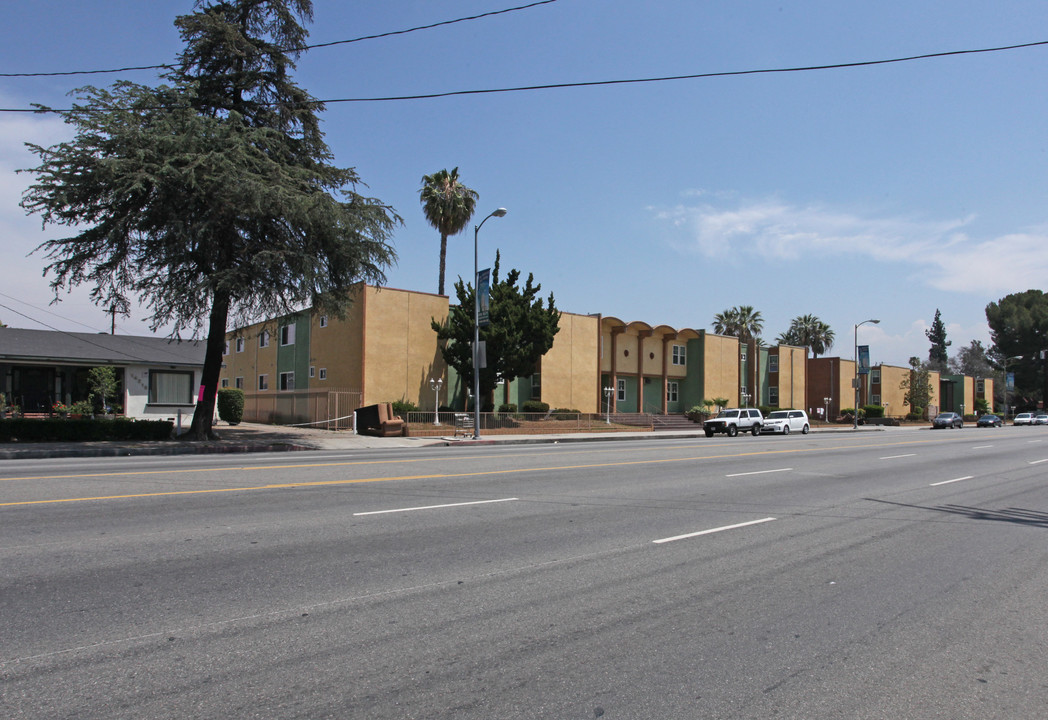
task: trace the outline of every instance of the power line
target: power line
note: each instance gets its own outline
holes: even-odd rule
[[[405,29],[347,39],[307,45],[284,49],[284,52],[293,53],[303,52],[309,50],[384,38],[466,22],[523,10],[555,2],[559,0],[538,0],[529,4],[479,14]],[[132,66],[114,69],[23,73],[0,73],[0,78],[59,77],[80,75],[109,74],[147,70],[173,70],[177,66],[170,64]]]
[[[865,67],[965,55],[991,53],[1030,48],[1048,45],[1048,41],[1034,42],[985,48],[949,51],[875,60],[804,66],[699,73],[640,78],[561,83],[495,88],[450,91],[422,94],[314,100],[310,104],[356,103],[420,100],[472,95],[525,92],[543,90],[667,82],[675,81],[768,74],[778,74],[808,72]],[[21,113],[70,112],[39,106],[34,108],[0,108],[0,112]]]

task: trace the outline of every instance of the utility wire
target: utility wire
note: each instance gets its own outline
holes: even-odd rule
[[[767,74],[777,74],[807,72],[866,67],[956,56],[999,52],[1037,47],[1048,45],[1048,40],[987,48],[948,51],[885,59],[805,66],[700,73],[643,78],[590,81],[451,91],[423,94],[313,100],[309,104],[358,103],[420,100],[472,95],[524,92],[542,90],[636,84]],[[0,108],[0,112],[21,113],[62,113],[70,110],[58,110],[40,106],[33,108]]]
[[[499,15],[514,12],[552,3],[559,0],[539,0],[529,4],[420,26],[406,29],[342,40],[306,45],[300,47],[283,49],[288,53],[297,53],[314,49],[354,43],[406,34]],[[121,73],[125,72],[147,70],[173,70],[177,66],[170,64],[158,64],[154,65],[133,66],[113,69],[54,72],[19,73],[0,73],[0,78],[47,77]]]

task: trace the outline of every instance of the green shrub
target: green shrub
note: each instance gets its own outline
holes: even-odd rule
[[[222,388],[218,390],[217,399],[217,408],[220,419],[232,425],[237,425],[242,421],[245,403],[245,395],[243,390],[236,388]]]
[[[559,408],[552,411],[551,417],[558,420],[574,420],[581,414],[579,410],[573,409]]]
[[[402,400],[400,401],[395,401],[391,403],[394,416],[398,416],[406,420],[407,414],[409,412],[420,412],[418,406],[411,402]]]
[[[55,418],[53,419],[10,419],[0,420],[0,442],[10,442],[14,440],[22,442],[82,442],[116,440],[167,440],[171,438],[173,427],[172,421],[148,420],[135,420],[124,418],[91,420],[93,419],[70,420]]]
[[[512,414],[517,412],[517,403],[503,403],[498,408],[498,413],[508,413]]]
[[[530,400],[523,403],[521,407],[522,412],[527,413],[548,413],[550,408],[549,404],[541,401]]]
[[[866,418],[880,418],[884,417],[884,407],[880,405],[866,405],[861,408],[861,412],[864,413]]]

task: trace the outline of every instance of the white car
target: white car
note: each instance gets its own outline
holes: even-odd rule
[[[787,435],[791,432],[800,432],[806,435],[810,429],[809,418],[804,410],[778,410],[770,413],[765,419],[765,423],[762,429],[762,433],[780,433]]]
[[[1034,418],[1032,413],[1020,413],[1014,416],[1013,425],[1034,425]]]

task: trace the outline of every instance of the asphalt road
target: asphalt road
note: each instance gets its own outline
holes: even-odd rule
[[[1048,430],[1008,428],[498,447],[416,449],[411,451],[0,462],[0,718],[439,718],[472,719],[919,718],[1036,718],[1048,715],[1048,608]]]

